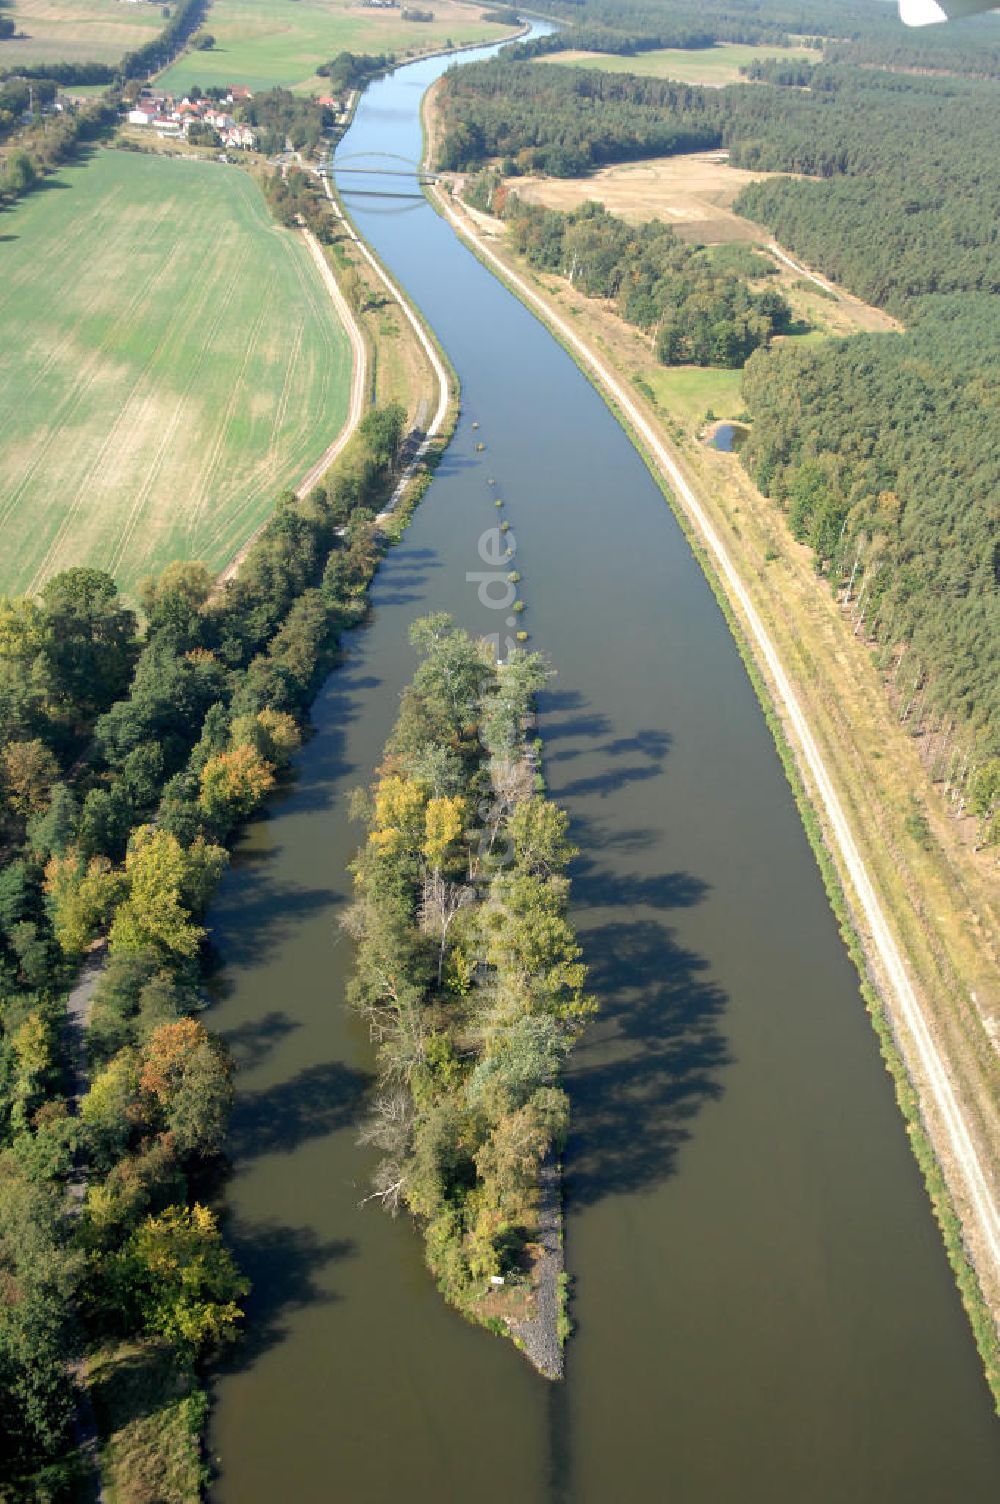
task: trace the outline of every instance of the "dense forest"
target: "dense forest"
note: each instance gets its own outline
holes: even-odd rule
[[[831,61],[865,65],[1000,78],[1000,31],[992,17],[975,17],[964,20],[960,26],[938,26],[915,31],[901,26],[895,4],[878,4],[873,0],[702,0],[697,6],[688,0],[665,6],[662,0],[552,0],[545,10],[568,23],[545,50],[584,49],[628,54],[660,47],[698,47],[731,42],[779,46],[804,40]]]
[[[794,536],[813,547],[817,567],[838,588],[852,583],[856,614],[888,665],[898,663],[897,688],[915,701],[915,724],[962,731],[957,747],[972,748],[972,806],[989,822],[999,790],[989,791],[992,761],[1000,755],[1000,410],[1000,325],[994,299],[982,296],[924,300],[912,330],[901,336],[861,335],[804,349],[787,346],[751,360],[744,376],[744,394],[754,420],[743,449],[744,460],[762,490],[784,507]],[[949,766],[934,769],[944,779]]]
[[[942,29],[931,44],[865,5],[836,6],[841,41],[812,66],[781,61],[752,68],[755,82],[710,90],[653,78],[544,66],[524,47],[446,77],[441,163],[466,172],[489,165],[508,179],[529,171],[578,176],[606,163],[706,146],[727,148],[733,165],[783,174],[745,188],[734,206],[819,270],[903,320],[907,333],[757,351],[745,377],[746,402],[755,425],[743,454],[759,485],[787,510],[795,534],[815,547],[817,567],[837,589],[865,579],[864,620],[899,688],[908,689],[900,708],[915,731],[935,732],[934,776],[950,781],[956,769],[987,839],[1000,839],[1000,708],[994,664],[1000,659],[1000,515],[997,508],[1000,411],[995,400],[1000,298],[1000,116],[990,75],[1000,39],[997,22]],[[739,7],[741,17],[768,16],[794,34],[832,35],[831,6],[782,4]],[[537,263],[569,271],[550,221],[541,214],[513,223],[513,244]],[[596,23],[656,34],[656,13],[597,2],[581,7],[580,35]],[[625,311],[613,257],[594,283]],[[664,290],[663,306],[682,311],[686,300]],[[698,9],[704,27],[725,7]],[[630,255],[624,235],[616,256],[624,268]],[[561,34],[567,46],[577,45],[573,26]]]
[[[777,7],[718,3],[714,0],[705,0],[702,4],[683,3],[618,3],[614,0],[584,0],[579,5],[571,0],[561,0],[550,8],[552,14],[564,16],[570,25],[524,45],[521,55],[534,56],[565,50],[588,50],[627,55],[660,48],[703,49],[721,43],[789,45],[791,32],[809,29],[785,24],[784,18],[772,14]]]
[[[369,835],[355,865],[356,900],[344,923],[358,945],[351,997],[378,1045],[379,1081],[364,1138],[381,1152],[372,1193],[390,1209],[407,1206],[424,1230],[427,1262],[445,1296],[471,1317],[506,1332],[506,1316],[530,1289],[541,1170],[566,1128],[568,1102],[559,1082],[561,1064],[592,1010],[577,942],[566,917],[569,883],[563,872],[574,851],[567,839],[568,817],[539,791],[534,752],[527,739],[534,695],[548,676],[541,656],[516,649],[499,665],[489,643],[473,641],[443,614],[417,621],[410,636],[422,657],[364,807]]]
[[[619,315],[653,337],[658,359],[668,365],[741,367],[753,350],[770,343],[774,335],[788,331],[792,310],[777,290],[752,291],[745,278],[715,259],[712,253],[679,240],[671,228],[655,221],[635,227],[590,202],[569,214],[523,203],[515,193],[507,194],[504,209],[511,246],[534,266],[563,274],[586,295],[614,299]],[[774,269],[771,261],[750,254],[750,262],[760,262],[765,273]]]
[[[440,97],[444,124],[437,165],[445,170],[467,171],[492,158],[502,158],[506,174],[543,172],[556,176],[575,176],[610,162],[719,147],[722,140],[720,117],[712,91],[627,75],[604,74],[595,70],[552,68],[504,56],[447,73]]]
[[[50,580],[37,599],[0,599],[0,1274],[0,1465],[7,1479],[43,1476],[53,1488],[75,1465],[69,1434],[76,1396],[68,1365],[92,1345],[126,1340],[165,1350],[181,1374],[235,1332],[246,1286],[222,1242],[211,1204],[218,1187],[231,1088],[227,1054],[201,1021],[205,909],[227,860],[225,839],[266,797],[301,739],[310,701],[333,661],[341,632],[360,618],[379,551],[372,513],[392,483],[402,436],[403,410],[393,407],[364,418],[350,463],[329,490],[319,486],[303,501],[286,494],[235,578],[220,589],[201,564],[175,564],[142,589],[143,633],[106,573],[78,567]],[[105,955],[85,1037],[85,1071],[75,1057],[65,999],[82,962],[88,954]],[[195,1455],[202,1408],[191,1408]]]
[[[507,174],[540,172],[574,177],[611,162],[726,146],[733,165],[750,169],[804,174],[821,182],[782,179],[749,187],[738,203],[740,211],[768,225],[787,245],[868,300],[904,314],[909,299],[925,292],[1000,289],[1000,260],[995,249],[1000,213],[1000,124],[993,85],[958,79],[917,78],[842,67],[816,67],[810,90],[739,85],[717,90],[589,69],[559,69],[501,58],[448,74],[442,93],[444,128],[438,161],[444,169],[465,171],[499,157]]]

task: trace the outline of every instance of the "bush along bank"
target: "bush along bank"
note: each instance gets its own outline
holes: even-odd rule
[[[205,1408],[195,1377],[203,1359],[237,1332],[245,1283],[223,1243],[212,1203],[218,1193],[232,1083],[226,1052],[201,1021],[205,910],[227,861],[226,838],[267,797],[300,741],[312,697],[335,662],[340,634],[362,618],[381,546],[371,506],[384,502],[394,484],[401,413],[386,409],[365,419],[338,478],[300,501],[286,494],[235,578],[220,590],[201,564],[175,564],[143,588],[144,635],[106,574],[74,569],[48,583],[38,601],[0,599],[0,1267],[6,1277],[0,1311],[0,1474],[56,1498],[76,1467],[72,1442],[73,1390],[66,1371],[89,1354],[101,1353],[95,1408],[108,1433],[131,1407],[107,1350],[127,1352],[130,1372],[163,1368],[190,1464],[176,1489],[159,1479],[157,1498],[194,1498],[200,1482],[199,1434]],[[88,1010],[85,1070],[74,1069],[65,997],[84,956],[104,944],[108,954]],[[158,1438],[153,1424],[130,1463],[155,1473]]]
[[[564,871],[575,852],[567,838],[568,816],[541,793],[533,746],[526,741],[535,694],[548,676],[541,655],[515,650],[498,665],[489,644],[472,640],[441,613],[416,622],[410,636],[422,657],[370,791],[356,796],[369,833],[354,867],[356,900],[344,921],[358,948],[350,1001],[367,1022],[378,1051],[378,1082],[362,1138],[380,1153],[370,1195],[393,1213],[406,1206],[423,1230],[427,1263],[444,1297],[468,1317],[516,1340],[547,1376],[557,1377],[562,1364],[539,1355],[558,1348],[558,1260],[548,1256],[546,1232],[559,1194],[551,1164],[567,1124],[568,1100],[559,1083],[561,1065],[596,1005],[584,992],[585,970],[567,914],[569,883]],[[531,1345],[521,1335],[543,1310],[551,1310],[551,1341]]]

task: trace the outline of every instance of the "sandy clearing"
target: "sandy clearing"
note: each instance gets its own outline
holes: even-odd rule
[[[625,220],[636,223],[658,217],[669,221],[681,236],[708,244],[734,240],[759,241],[767,237],[763,228],[731,212],[731,205],[744,186],[776,175],[730,167],[723,151],[647,159],[610,166],[585,177],[565,179],[532,176],[507,179],[507,187],[528,201],[567,211],[587,200],[595,200]]]

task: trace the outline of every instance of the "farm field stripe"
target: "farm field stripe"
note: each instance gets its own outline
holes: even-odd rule
[[[348,342],[298,238],[272,223],[255,183],[231,167],[103,151],[63,173],[68,191],[38,196],[15,207],[0,306],[3,384],[12,397],[0,409],[0,592],[36,588],[65,562],[118,566],[118,582],[127,590],[144,574],[155,573],[190,544],[216,570],[270,509],[271,492],[293,483],[337,430],[349,406]],[[51,259],[51,247],[72,238],[75,258]],[[189,400],[178,418],[178,393]],[[115,236],[101,227],[114,218]]]
[[[41,578],[53,565],[64,541],[76,522],[80,511],[90,495],[90,489],[106,457],[116,444],[121,430],[126,427],[132,416],[132,404],[140,388],[161,358],[162,346],[151,347],[148,358],[137,372],[132,386],[120,407],[95,456],[78,483],[70,505],[29,587],[29,593],[37,588]],[[187,328],[200,319],[211,294],[211,284],[202,284],[197,308],[188,319]],[[100,353],[106,353],[113,348],[118,329],[125,322],[120,318],[103,344]],[[120,548],[114,548],[110,560],[112,572],[120,561]],[[148,493],[148,472],[141,491]],[[164,264],[160,274],[160,279],[166,276],[168,265]],[[133,301],[133,308],[137,305],[142,296],[140,292]],[[157,447],[157,453],[162,453],[162,438]]]
[[[195,495],[185,527],[189,542],[194,546],[194,532],[203,515],[209,493],[222,458],[228,429],[242,396],[242,383],[251,359],[255,353],[266,316],[266,304],[262,303],[250,335],[231,394],[221,421],[218,425],[210,454],[206,463],[203,478]]]

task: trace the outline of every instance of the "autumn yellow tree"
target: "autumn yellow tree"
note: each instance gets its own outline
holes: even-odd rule
[[[10,742],[4,750],[0,772],[0,783],[7,802],[15,813],[23,818],[41,811],[46,807],[51,789],[59,774],[58,764],[52,752],[38,739]]]
[[[383,777],[375,788],[374,799],[374,816],[370,839],[374,846],[387,852],[418,848],[424,835],[423,817],[426,800],[425,790],[415,781],[394,773]]]
[[[112,952],[136,951],[148,945],[178,956],[194,956],[205,932],[191,917],[204,907],[228,859],[224,849],[200,839],[185,849],[171,833],[147,825],[137,828],[130,842],[125,865],[128,896],[118,907],[109,937]]]
[[[45,888],[54,935],[65,956],[80,956],[108,920],[125,887],[124,875],[115,871],[107,857],[94,857],[87,863],[77,848],[72,847],[63,856],[53,855],[45,869]]]
[[[156,1104],[152,1114],[168,1131],[180,1155],[198,1154],[206,1156],[217,1152],[223,1137],[232,1095],[228,1061],[221,1047],[198,1021],[186,1017],[161,1025],[153,1031],[143,1050],[139,1086],[143,1096]]]
[[[209,1209],[196,1202],[192,1207],[169,1206],[160,1216],[148,1217],[116,1260],[117,1282],[126,1301],[148,1333],[163,1337],[178,1351],[192,1358],[233,1338],[243,1313],[239,1302],[249,1289],[249,1282],[240,1275],[221,1238],[216,1219]]]
[[[446,865],[449,854],[462,835],[465,817],[465,800],[460,796],[444,796],[429,799],[425,809],[425,836],[423,852],[429,867],[434,871],[438,871]]]
[[[287,713],[267,707],[254,716],[249,715],[236,718],[232,726],[232,746],[248,745],[254,747],[259,754],[276,768],[286,766],[301,743],[301,733],[294,717]]]
[[[199,806],[208,819],[217,827],[226,828],[249,814],[262,803],[274,784],[274,769],[252,745],[244,744],[218,754],[207,761],[201,772]]]
[[[127,1048],[120,1051],[94,1079],[80,1106],[80,1117],[86,1133],[92,1163],[99,1169],[108,1169],[124,1155],[132,1135],[144,1122],[139,1092],[140,1061],[137,1050]]]

